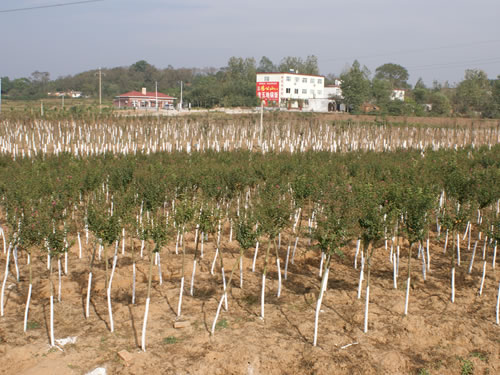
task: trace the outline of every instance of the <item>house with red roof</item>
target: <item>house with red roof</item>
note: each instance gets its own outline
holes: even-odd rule
[[[175,98],[159,92],[147,92],[146,88],[142,88],[142,92],[136,91],[132,91],[122,94],[118,96],[114,99],[113,103],[116,108],[133,108],[144,109],[153,108],[168,109],[173,108]]]

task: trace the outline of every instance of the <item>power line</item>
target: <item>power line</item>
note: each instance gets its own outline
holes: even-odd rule
[[[0,10],[0,13],[8,13],[24,11],[40,9],[59,7],[62,7],[72,5],[91,3],[106,1],[104,0],[86,0],[82,1],[75,1],[67,3],[50,4],[46,5],[35,6],[29,7],[19,8],[3,10]]]
[[[422,65],[408,67],[407,69],[417,70],[439,69],[465,66],[469,66],[473,64],[482,65],[492,64],[496,64],[500,62],[500,57],[492,57],[492,58],[469,60],[458,61],[443,63],[438,63]]]
[[[322,61],[336,61],[356,59],[369,59],[373,58],[391,56],[421,52],[448,49],[458,48],[478,45],[483,44],[500,43],[500,38],[495,40],[471,41],[472,42],[457,44],[453,44],[436,47],[430,47],[415,49],[402,50],[371,55],[345,57],[325,58],[320,57]]]

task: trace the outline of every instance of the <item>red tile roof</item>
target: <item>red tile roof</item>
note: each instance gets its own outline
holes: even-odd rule
[[[117,96],[121,98],[126,97],[151,98],[154,99],[156,98],[156,92],[146,92],[145,96],[142,92],[136,91],[131,91]],[[157,97],[160,99],[177,99],[175,98],[162,93],[158,92]]]

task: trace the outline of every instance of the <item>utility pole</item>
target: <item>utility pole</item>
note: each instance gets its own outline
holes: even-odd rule
[[[98,75],[99,79],[99,113],[101,113],[102,99],[102,74],[101,67],[99,67],[98,71],[99,72],[95,74]]]
[[[183,81],[181,81],[181,88],[180,103],[180,110],[182,110],[183,102]]]
[[[0,77],[0,114],[1,112],[1,107],[2,101],[1,103],[2,95],[1,89],[2,85],[2,81]]]
[[[64,109],[64,96],[65,96],[63,92],[62,97],[62,109]]]
[[[101,114],[102,98],[102,81],[101,77],[102,75],[101,71],[101,67],[99,67],[99,111]]]
[[[159,111],[158,102],[158,86],[157,81],[155,81],[155,85],[156,101],[156,109],[157,113]]]

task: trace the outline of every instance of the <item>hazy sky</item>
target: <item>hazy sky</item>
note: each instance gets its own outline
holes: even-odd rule
[[[339,74],[356,58],[373,72],[376,67],[388,62],[400,64],[409,70],[411,84],[421,76],[429,86],[435,80],[453,83],[462,80],[466,68],[484,69],[491,79],[500,74],[500,0],[342,0],[253,0],[249,1],[225,0],[108,0],[58,7],[12,12],[4,11],[18,8],[67,3],[76,0],[0,0],[0,76],[19,77],[28,76],[35,70],[50,72],[52,78],[101,67],[127,66],[143,58],[160,69],[170,64],[175,67],[223,67],[231,56],[254,57],[258,62],[264,54],[277,64],[285,56],[305,57],[313,54],[317,56],[322,74]]]

